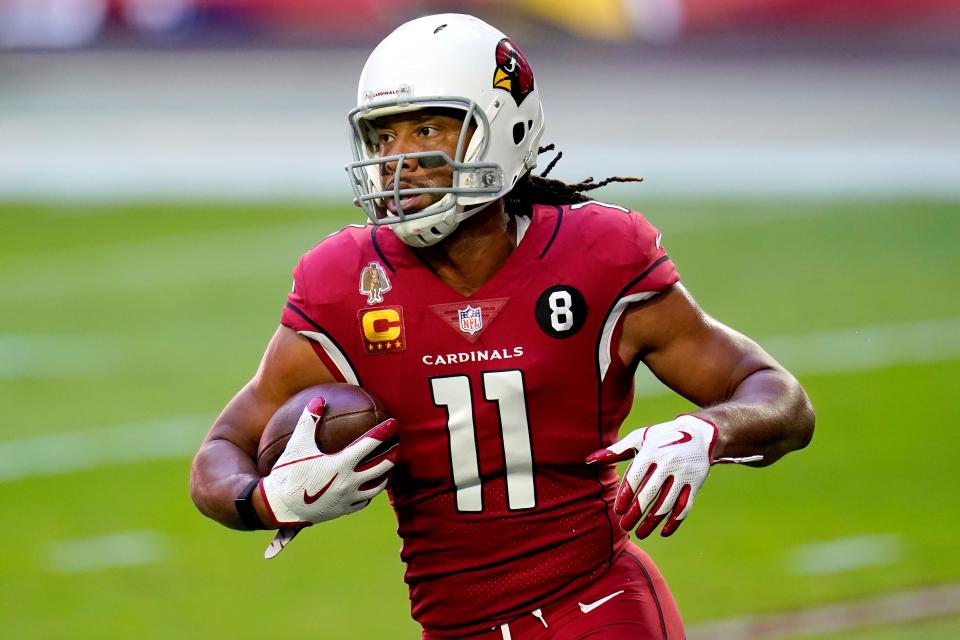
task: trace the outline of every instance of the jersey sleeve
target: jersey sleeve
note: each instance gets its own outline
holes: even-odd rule
[[[678,271],[661,243],[661,233],[640,213],[618,205],[594,201],[569,206],[575,221],[574,241],[606,275],[618,293],[617,298],[637,294],[650,293],[655,294],[665,290],[679,280]]]
[[[320,324],[322,314],[317,306],[309,299],[310,285],[306,275],[306,262],[311,254],[305,254],[298,262],[293,271],[293,286],[287,297],[286,303],[281,313],[280,324],[289,328],[308,339],[313,350],[333,376],[340,382],[357,383],[348,359],[341,348],[333,338],[331,333]]]
[[[632,268],[636,275],[627,283],[622,296],[635,296],[639,299],[664,291],[680,279],[676,266],[662,245],[662,234],[638,212],[631,212],[629,216],[633,227],[633,248],[635,252]]]
[[[360,240],[367,236],[366,227],[362,225],[349,225],[326,237],[301,256],[293,270],[293,285],[281,315],[281,324],[299,332],[310,331],[324,331],[327,324],[336,324],[337,317],[343,314],[343,303],[351,289],[350,283],[356,282],[354,275],[361,251]]]
[[[609,243],[607,259],[615,268],[621,288],[614,299],[606,315],[601,335],[599,362],[601,381],[608,379],[632,379],[632,375],[628,375],[628,365],[621,360],[618,349],[623,333],[623,317],[631,305],[641,303],[668,289],[680,279],[677,269],[663,246],[661,233],[639,213],[631,211],[616,221],[618,231],[617,240]]]
[[[317,324],[308,314],[309,306],[306,297],[307,286],[304,280],[304,259],[302,256],[293,270],[293,286],[287,297],[280,319],[281,324],[298,332],[316,330]]]

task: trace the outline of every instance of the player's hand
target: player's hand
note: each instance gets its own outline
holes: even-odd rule
[[[398,430],[395,419],[389,419],[377,425],[339,452],[325,455],[316,445],[315,432],[325,405],[320,397],[306,407],[285,448],[269,475],[261,479],[259,486],[265,504],[277,527],[305,526],[334,519],[360,510],[386,487],[388,480],[387,475],[396,463],[398,451],[396,445],[366,460],[378,447],[395,436]]]
[[[620,484],[613,510],[620,517],[620,526],[628,532],[641,523],[635,532],[639,539],[645,538],[669,515],[660,533],[665,537],[675,532],[691,509],[696,495],[705,480],[713,463],[712,452],[718,433],[716,425],[692,415],[681,415],[674,420],[633,431],[613,445],[590,454],[587,458],[587,464],[617,462],[634,457]]]

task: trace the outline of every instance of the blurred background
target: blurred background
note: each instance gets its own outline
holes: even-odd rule
[[[383,499],[359,514],[307,531],[276,561],[260,559],[270,535],[227,531],[198,515],[186,491],[190,459],[217,412],[252,373],[275,328],[296,258],[336,227],[362,221],[346,181],[347,117],[365,56],[395,26],[418,15],[447,11],[475,13],[521,44],[533,67],[546,109],[546,142],[565,154],[551,176],[569,180],[641,174],[644,184],[604,188],[596,197],[641,209],[661,230],[687,286],[712,315],[755,338],[798,375],[818,408],[818,430],[811,447],[767,469],[716,469],[679,535],[643,543],[669,579],[692,638],[960,638],[960,558],[956,552],[957,390],[960,376],[960,3],[955,0],[511,0],[0,0],[0,503],[5,560],[0,565],[0,635],[7,637],[249,638],[288,633],[335,639],[414,638],[392,514]],[[689,405],[640,374],[636,406],[624,429],[668,418]]]

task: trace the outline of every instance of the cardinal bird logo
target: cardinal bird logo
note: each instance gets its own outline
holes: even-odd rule
[[[534,89],[534,79],[532,70],[525,56],[518,46],[509,39],[504,37],[498,44],[496,50],[496,62],[497,66],[493,78],[493,87],[508,91],[519,106]]]

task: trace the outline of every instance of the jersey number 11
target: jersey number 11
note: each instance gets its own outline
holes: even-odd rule
[[[522,371],[517,370],[483,372],[482,377],[485,400],[497,403],[506,473],[507,502],[511,510],[534,508],[535,504],[532,451]],[[453,479],[456,489],[457,510],[463,512],[479,512],[483,509],[473,403],[469,377],[463,375],[431,378],[434,405],[446,407]]]

